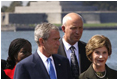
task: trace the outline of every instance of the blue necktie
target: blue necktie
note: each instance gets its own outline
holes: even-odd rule
[[[56,79],[55,71],[54,70],[51,60],[51,58],[49,58],[47,59],[48,63],[48,70],[50,71],[48,71],[51,79]]]

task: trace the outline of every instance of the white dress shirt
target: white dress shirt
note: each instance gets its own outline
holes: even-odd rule
[[[40,57],[42,60],[44,64],[47,71],[48,72],[49,71],[48,68],[48,62],[47,61],[48,57],[47,57],[43,54],[37,49],[37,52]],[[56,69],[54,63],[53,57],[51,56],[49,57],[53,60],[51,60],[55,73],[56,77],[57,77]],[[39,64],[40,64],[40,63],[39,62]]]

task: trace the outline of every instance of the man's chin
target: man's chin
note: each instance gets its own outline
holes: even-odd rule
[[[52,54],[57,54],[59,52],[55,52]]]
[[[80,39],[75,39],[75,42],[78,42],[79,40]]]

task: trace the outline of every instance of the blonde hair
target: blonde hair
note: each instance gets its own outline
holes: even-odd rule
[[[92,54],[95,49],[100,48],[104,46],[106,47],[108,51],[108,55],[110,56],[112,52],[111,45],[111,44],[110,40],[106,37],[102,35],[94,35],[88,42],[86,46],[86,55],[89,60],[92,61],[92,57],[91,59]]]

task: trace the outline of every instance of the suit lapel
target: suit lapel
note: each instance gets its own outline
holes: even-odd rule
[[[47,78],[49,79],[50,78],[46,69],[43,62],[42,61],[40,57],[37,52],[35,53],[34,54],[33,59],[34,65],[34,67],[35,71],[39,74],[37,74],[34,76],[38,75],[39,79],[40,78],[48,79]]]
[[[64,49],[64,45],[62,41],[62,39],[60,40],[60,44],[59,48],[58,53],[66,57],[67,57],[66,53]]]
[[[80,48],[81,44],[79,40],[78,44],[79,54],[78,52],[80,61],[81,63],[81,54],[83,53],[82,50],[83,50],[81,46]]]
[[[93,73],[95,73],[93,69],[92,64],[91,64],[87,70],[86,73],[87,74],[86,78],[91,79],[97,79],[96,75]]]
[[[52,55],[54,60],[55,68],[56,68],[57,78],[60,79],[62,75],[62,74],[61,71],[62,73],[61,67],[62,63],[60,61],[56,56],[57,55]]]
[[[81,58],[82,50],[81,52],[82,48],[80,47],[81,45],[79,40],[78,42],[78,48],[79,52],[78,53],[79,61],[79,65],[81,65]],[[81,74],[81,66],[78,67],[80,67],[80,71],[79,71]]]

